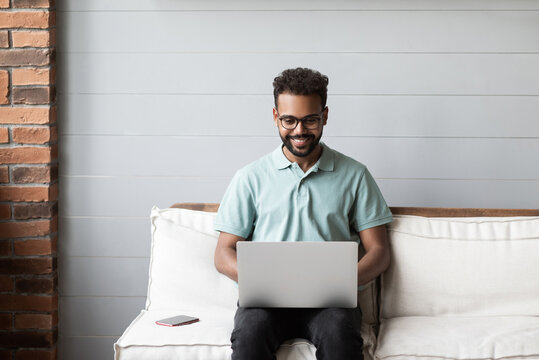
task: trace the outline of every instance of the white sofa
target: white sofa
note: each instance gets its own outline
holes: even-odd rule
[[[482,359],[539,359],[539,211],[528,211],[532,216],[492,217],[427,217],[396,214],[389,230],[392,253],[392,264],[379,281],[373,282],[358,293],[363,316],[362,332],[365,359]],[[217,205],[201,206],[202,211],[175,208],[159,209],[155,207],[151,211],[152,249],[146,307],[132,322],[114,346],[116,360],[139,359],[231,359],[230,339],[237,298],[237,287],[235,283],[216,271],[213,264],[213,256],[218,234],[212,229]],[[281,346],[277,354],[277,360],[315,359],[315,347],[304,339],[292,339]],[[156,325],[155,320],[179,314],[193,315],[201,318],[199,323],[173,328]],[[406,210],[397,213],[415,213]]]

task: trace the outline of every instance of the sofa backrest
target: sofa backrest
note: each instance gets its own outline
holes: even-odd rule
[[[363,321],[370,325],[377,326],[380,310],[382,317],[417,315],[446,315],[527,314],[539,315],[537,278],[539,217],[539,210],[413,208],[391,207],[396,220],[388,226],[393,256],[390,268],[381,278],[381,290],[374,281],[360,292],[358,300],[363,313]],[[190,313],[212,309],[235,313],[238,287],[232,280],[217,272],[213,264],[213,257],[218,235],[213,229],[213,220],[219,204],[195,203],[179,203],[167,209],[152,208],[152,253],[147,303],[147,309],[163,310],[180,309]],[[377,308],[381,301],[382,309]]]
[[[395,214],[394,221],[388,226],[392,258],[390,268],[382,275],[381,296],[381,318],[408,316],[446,316],[539,315],[539,216],[517,217],[493,217],[433,218]]]

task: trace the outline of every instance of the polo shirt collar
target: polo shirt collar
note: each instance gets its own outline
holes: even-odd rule
[[[334,171],[334,155],[333,150],[326,145],[322,142],[319,143],[323,148],[322,154],[320,158],[317,162],[313,167],[325,171]],[[272,156],[273,163],[275,168],[279,170],[289,167],[292,163],[287,159],[282,150],[283,146],[281,143],[277,148],[273,151]]]
[[[318,167],[320,170],[327,171],[333,171],[334,169],[334,153],[332,149],[330,149],[327,145],[322,142],[320,142],[323,148],[322,154],[318,162]]]

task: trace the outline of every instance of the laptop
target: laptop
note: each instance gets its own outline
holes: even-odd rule
[[[238,241],[237,246],[239,304],[242,307],[316,308],[338,307],[347,308],[357,308],[357,277],[358,245],[355,241],[301,242],[262,242]]]

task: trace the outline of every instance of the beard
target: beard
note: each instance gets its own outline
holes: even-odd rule
[[[312,153],[319,143],[322,136],[322,131],[318,137],[316,137],[312,134],[308,134],[296,136],[287,135],[284,137],[280,134],[279,134],[284,145],[294,156],[301,157],[305,157]],[[309,145],[306,149],[300,149],[294,148],[294,146],[291,139],[312,139]]]

